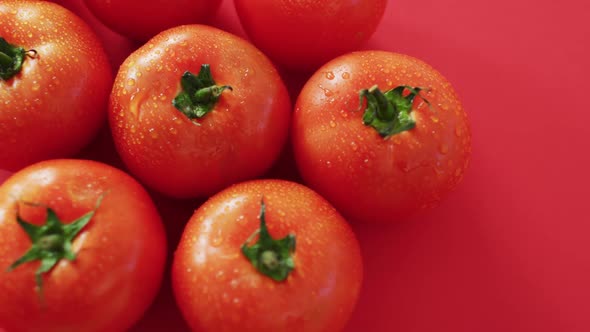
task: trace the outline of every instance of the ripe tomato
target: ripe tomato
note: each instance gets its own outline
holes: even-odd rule
[[[163,274],[166,251],[166,240],[162,223],[155,206],[146,192],[133,178],[119,170],[101,163],[81,160],[51,160],[32,165],[14,174],[0,188],[0,327],[12,331],[122,331],[131,327],[147,308],[157,293]]]
[[[112,81],[111,70],[105,53],[98,39],[87,25],[74,14],[55,4],[43,1],[8,0],[0,2],[0,75],[0,103],[2,110],[0,114],[0,168],[15,170],[40,160],[72,155],[89,143],[104,123],[109,92]]]
[[[116,146],[123,160],[132,173],[148,185],[165,194],[178,197],[208,196],[232,183],[260,175],[270,167],[279,154],[287,138],[291,106],[287,90],[271,62],[251,44],[229,33],[207,26],[193,25],[174,28],[160,34],[129,56],[121,67],[111,95],[110,122]]]
[[[83,0],[94,15],[106,25],[115,31],[120,33],[128,37],[138,40],[147,40],[162,31],[176,26],[193,23],[200,23],[208,20],[214,15],[222,0],[170,0],[166,1],[114,0],[107,1],[101,0]]]
[[[328,202],[311,190],[299,184],[281,180],[254,180],[232,186],[213,197],[197,210],[188,223],[175,254],[172,272],[174,290],[178,304],[190,326],[197,331],[288,331],[323,332],[340,331],[346,323],[357,300],[362,279],[362,263],[358,243],[348,224]]]
[[[449,82],[437,71],[422,61],[408,56],[380,51],[367,51],[348,54],[333,60],[318,70],[305,85],[297,101],[293,120],[292,137],[296,161],[304,181],[330,201],[341,212],[352,220],[388,222],[408,215],[417,210],[437,204],[460,181],[467,166],[471,150],[470,131],[466,115],[456,94]]]
[[[303,0],[287,1],[265,0],[234,0],[238,15],[244,29],[254,44],[262,50],[273,60],[290,68],[301,69],[314,69],[337,56],[356,49],[370,38],[378,26],[385,11],[387,0],[333,0],[317,1]]]

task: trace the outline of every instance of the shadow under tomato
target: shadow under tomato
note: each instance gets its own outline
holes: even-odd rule
[[[187,222],[190,218],[195,210],[203,203],[203,200],[180,200],[169,198],[151,191],[150,195],[156,204],[165,226],[168,244],[166,268],[163,282],[160,290],[156,298],[141,320],[129,331],[132,332],[159,332],[163,331],[186,332],[190,330],[176,304],[172,286],[171,275],[171,267],[175,250],[178,244]]]

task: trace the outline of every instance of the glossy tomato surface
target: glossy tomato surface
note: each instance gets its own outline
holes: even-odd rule
[[[152,201],[144,189],[133,179],[121,171],[101,163],[79,160],[53,160],[35,164],[16,173],[0,186],[0,296],[0,327],[12,332],[35,331],[123,331],[131,327],[141,316],[153,300],[161,283],[166,252],[166,239],[162,222]],[[35,274],[41,263],[37,260],[25,263],[7,272],[9,267],[32,247],[31,239],[17,221],[17,217],[33,225],[44,225],[49,213],[46,208],[51,208],[63,223],[68,224],[86,214],[95,211],[90,220],[73,239],[71,248],[75,255],[75,260],[62,259],[50,270],[42,275],[42,288],[36,283]],[[35,245],[43,247],[43,239]]]
[[[83,0],[95,16],[101,20],[104,24],[123,35],[138,40],[147,40],[160,32],[173,27],[185,24],[196,23],[202,23],[211,20],[220,4],[222,0],[153,0],[149,1],[129,0]]]
[[[356,49],[369,39],[376,29],[382,19],[387,2],[386,0],[329,0],[325,1],[305,0],[286,1],[282,0],[234,0],[237,12],[244,29],[253,42],[276,62],[292,69],[314,70],[326,62],[337,56]]]
[[[115,142],[120,155],[130,171],[151,187],[170,196],[181,197],[204,196],[210,195],[232,183],[261,175],[270,168],[279,155],[287,138],[291,106],[287,91],[280,77],[270,61],[252,45],[240,38],[215,28],[199,25],[189,25],[171,29],[160,34],[129,56],[120,69],[111,95],[110,122]],[[231,86],[231,90],[225,90],[208,113],[201,118],[191,119],[172,104],[181,91],[181,78],[187,70],[197,76],[204,64],[209,65],[212,76],[217,84]]]
[[[360,290],[362,278],[362,263],[358,243],[348,224],[329,203],[311,190],[299,184],[280,180],[255,180],[233,186],[214,196],[198,209],[187,224],[175,254],[173,266],[173,286],[178,304],[190,326],[196,331],[307,331],[340,331],[345,325],[354,307]],[[278,240],[292,233],[296,242],[293,257],[295,267],[284,281],[276,281],[259,272],[241,252],[241,247],[260,226],[261,198],[266,206],[265,219],[270,235]]]
[[[318,70],[305,85],[297,101],[293,124],[292,137],[297,164],[304,180],[330,201],[345,215],[356,221],[369,222],[393,222],[418,210],[436,205],[461,179],[469,160],[471,149],[470,131],[468,121],[460,101],[449,82],[433,68],[420,60],[404,55],[379,51],[366,51],[349,54],[335,59]],[[363,116],[367,103],[366,98],[359,99],[359,91],[377,86],[384,92],[400,86],[419,87],[423,89],[413,101],[410,114],[416,125],[408,130],[384,137],[373,127],[364,124]]]
[[[104,122],[112,77],[107,57],[100,42],[92,30],[76,15],[60,6],[49,2],[8,0],[0,2],[0,37],[10,44],[27,51],[20,72],[8,79],[0,79],[0,168],[14,171],[37,161],[53,158],[71,156],[90,142]]]

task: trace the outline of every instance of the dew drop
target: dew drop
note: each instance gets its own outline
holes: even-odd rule
[[[430,118],[432,122],[437,123],[439,122],[439,119],[437,117],[433,116],[430,117]]]
[[[133,79],[131,78],[127,80],[127,85],[132,86],[134,86],[136,83],[137,82]]]
[[[335,122],[331,120],[329,123],[330,127],[335,128],[336,126],[336,122]]]
[[[221,236],[217,236],[213,238],[211,242],[212,246],[217,247],[219,247],[223,242],[223,237]]]
[[[353,151],[357,151],[358,149],[358,144],[357,146],[356,141],[355,143],[354,141],[350,143],[351,148]]]
[[[344,78],[345,80],[350,78],[350,73],[346,72],[344,72],[344,74],[343,72],[341,76],[343,80]]]
[[[328,97],[332,96],[333,94],[334,93],[330,90],[326,88],[321,85],[319,85],[319,88],[323,90],[325,96]]]
[[[154,129],[156,128],[151,128],[147,131],[149,131],[150,135],[153,139],[157,139],[159,135],[158,136],[158,132]]]
[[[410,169],[406,161],[401,161],[397,163],[398,168],[403,172],[406,173],[408,173]]]
[[[330,161],[326,161],[326,165],[329,169],[330,168],[332,167],[332,163]]]
[[[169,127],[169,131],[172,135],[176,135],[177,134],[177,130],[175,128],[171,127],[170,129]]]
[[[335,77],[334,73],[330,71],[325,73],[325,77],[329,80],[333,80]]]
[[[40,88],[40,86],[38,82],[37,81],[33,81],[33,84],[31,88],[34,91],[38,91]]]

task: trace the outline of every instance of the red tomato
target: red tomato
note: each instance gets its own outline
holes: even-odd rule
[[[388,0],[326,0],[322,1],[308,0],[285,1],[267,0],[234,0],[238,15],[243,26],[250,39],[273,60],[290,68],[301,69],[314,69],[337,56],[356,49],[369,39],[376,29],[382,18]]]
[[[0,299],[0,327],[12,332],[33,331],[124,331],[140,318],[154,298],[161,283],[166,255],[166,240],[162,222],[154,205],[147,193],[134,179],[121,171],[101,163],[79,160],[53,160],[35,164],[16,173],[0,187]]]
[[[467,166],[471,151],[470,129],[466,115],[456,94],[449,82],[437,71],[425,63],[409,56],[379,51],[349,53],[330,62],[318,70],[305,85],[297,101],[292,130],[292,139],[297,164],[304,181],[330,201],[341,212],[352,220],[389,222],[408,215],[417,210],[435,205],[458,184]]]
[[[111,97],[110,122],[115,142],[120,155],[130,171],[152,188],[168,195],[179,197],[208,196],[232,183],[260,175],[270,167],[278,156],[287,138],[291,106],[287,91],[280,77],[270,61],[251,44],[229,33],[207,26],[193,25],[173,28],[156,36],[127,59],[118,73]]]
[[[213,17],[222,0],[170,0],[166,1],[158,0],[145,1],[135,0],[112,0],[108,1],[100,0],[84,0],[85,3],[96,17],[113,30],[133,39],[142,40],[147,40],[162,31],[176,26],[193,23],[199,23],[207,21]]]
[[[112,82],[111,70],[105,53],[98,39],[87,25],[71,12],[53,3],[41,1],[6,0],[0,3],[0,39],[0,62],[0,104],[2,108],[0,115],[0,168],[15,170],[40,160],[72,155],[90,142],[104,122],[109,92]]]
[[[178,304],[190,326],[196,331],[269,331],[289,331],[322,332],[340,331],[345,325],[356,303],[362,280],[362,263],[358,243],[348,224],[328,202],[311,190],[299,184],[281,180],[254,180],[233,186],[214,196],[196,211],[188,223],[175,254],[172,273],[174,290]]]

